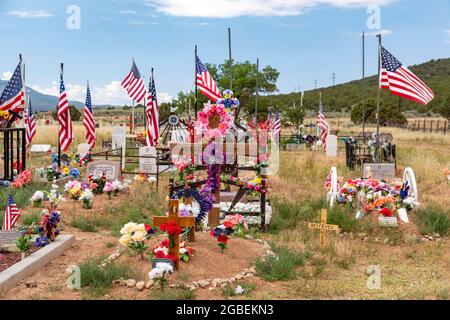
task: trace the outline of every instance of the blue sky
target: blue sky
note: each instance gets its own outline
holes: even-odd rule
[[[199,55],[203,62],[219,63],[228,57],[227,28],[232,27],[233,58],[239,61],[260,59],[262,65],[271,65],[281,72],[278,84],[281,93],[315,88],[313,80],[317,79],[319,87],[332,85],[331,73],[335,72],[339,83],[359,78],[361,74],[361,46],[360,33],[364,30],[373,34],[378,30],[368,30],[367,21],[371,15],[367,11],[368,6],[379,5],[381,23],[380,28],[384,34],[384,45],[406,65],[424,62],[433,58],[446,58],[450,56],[450,0],[419,1],[415,0],[183,0],[0,0],[0,28],[3,44],[0,54],[0,77],[5,80],[17,65],[18,53],[23,53],[26,66],[28,85],[43,93],[57,94],[59,63],[65,62],[65,80],[70,99],[84,101],[86,79],[91,82],[93,104],[117,104],[130,103],[119,83],[129,71],[132,57],[134,57],[142,74],[148,78],[151,66],[155,68],[155,77],[160,100],[168,100],[178,92],[193,89],[194,44],[199,46]],[[376,73],[376,37],[367,37],[367,74]],[[81,15],[81,29],[67,29],[67,21],[72,15],[66,11],[70,5],[79,6]]]

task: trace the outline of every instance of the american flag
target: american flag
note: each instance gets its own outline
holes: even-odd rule
[[[322,102],[322,100],[320,97],[319,107],[319,111],[317,119],[318,130],[319,128],[320,132],[319,136],[322,143],[323,148],[326,149],[327,144],[328,130],[328,123],[326,119],[324,114],[324,110]]]
[[[276,136],[280,134],[281,130],[281,117],[279,112],[277,112],[273,114],[273,118],[271,122],[271,128],[273,131],[273,135]]]
[[[146,142],[147,146],[153,146],[157,145],[159,137],[159,108],[157,100],[155,84],[153,75],[150,81],[148,93],[146,112],[146,121],[147,125]]]
[[[28,107],[26,113],[25,111],[25,115],[26,137],[26,149],[27,147],[28,149],[31,144],[33,138],[36,134],[36,129],[35,118],[32,110],[31,101],[31,97],[29,97]]]
[[[86,131],[86,141],[91,147],[91,149],[93,149],[95,145],[96,141],[95,122],[93,112],[91,97],[89,86],[89,82],[87,85],[86,103],[85,104],[83,119],[83,123],[85,127]]]
[[[426,106],[434,97],[434,92],[421,80],[407,68],[403,66],[401,62],[397,59],[389,52],[385,48],[381,47],[381,57],[382,63],[380,75],[380,88],[389,90],[392,94],[421,104]]]
[[[20,62],[4,90],[0,98],[0,110],[5,111],[20,112],[24,111],[25,105],[25,98],[24,87],[22,77],[22,63]]]
[[[63,78],[63,74],[61,71],[60,84],[60,92],[58,108],[58,113],[57,117],[59,124],[59,142],[62,150],[67,151],[74,138],[74,136],[72,124],[69,107],[69,104],[65,89]]]
[[[198,86],[201,93],[210,99],[215,102],[221,98],[220,92],[210,73],[197,56],[196,57],[196,83]]]
[[[20,216],[20,213],[12,196],[13,195],[9,195],[8,200],[8,204],[5,210],[4,220],[2,228],[3,231],[12,231]]]
[[[133,59],[133,64],[130,72],[121,83],[122,87],[127,91],[130,98],[134,100],[138,103],[143,100],[146,94],[146,90],[144,80],[141,75]]]

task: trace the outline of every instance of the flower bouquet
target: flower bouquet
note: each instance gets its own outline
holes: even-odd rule
[[[35,243],[36,247],[44,247],[56,240],[57,236],[60,234],[60,230],[58,229],[58,225],[60,221],[61,217],[60,212],[55,211],[43,210],[43,216],[41,221],[41,225],[39,228],[39,235]]]
[[[65,184],[64,189],[65,192],[68,192],[72,200],[79,200],[80,197],[82,193],[87,187],[87,185],[81,182],[74,180]]]
[[[88,178],[89,184],[89,189],[94,193],[92,194],[97,195],[102,194],[107,181],[106,175],[104,173],[102,174],[98,174],[96,175],[90,174]]]
[[[43,207],[42,206],[42,202],[44,201],[45,197],[45,193],[42,191],[36,191],[32,197],[31,196],[30,201],[34,207],[39,208]]]
[[[81,202],[82,200],[83,208],[87,209],[91,209],[93,204],[93,194],[91,190],[89,189],[85,189],[81,194],[81,195],[79,199]]]
[[[137,254],[140,255],[142,260],[144,259],[144,251],[148,249],[147,241],[150,235],[154,233],[153,229],[149,225],[143,224],[139,224],[132,222],[128,222],[130,223],[125,224],[120,231],[121,237],[118,242],[125,247],[129,248]]]
[[[175,262],[175,257],[171,256],[169,253],[169,240],[164,240],[159,244],[153,247],[152,250],[152,254],[154,258],[161,259],[169,259]],[[186,244],[186,241],[182,241],[179,245],[180,260],[187,262],[193,257],[194,249]]]
[[[30,170],[26,170],[22,172],[21,172],[12,183],[11,186],[12,188],[17,189],[21,188],[31,183],[33,179],[32,174]]]
[[[235,232],[234,228],[236,225],[238,220],[237,220],[229,215],[223,222],[223,223],[210,232],[211,236],[215,237],[217,240],[217,244],[221,250],[222,254],[224,251],[227,247],[228,241],[229,241],[229,237]]]
[[[161,291],[163,291],[168,281],[166,278],[166,276],[172,273],[173,273],[173,267],[171,264],[167,263],[157,263],[155,268],[152,269],[149,273],[149,278],[152,280],[158,280],[159,282]]]
[[[180,225],[179,225],[174,222],[168,222],[166,223],[161,225],[160,227],[160,231],[166,232],[168,234],[169,240],[169,245],[172,246],[174,245],[175,237],[176,236],[180,235],[182,233],[182,229]]]

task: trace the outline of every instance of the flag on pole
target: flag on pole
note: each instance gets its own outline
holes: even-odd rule
[[[144,80],[141,75],[133,59],[133,64],[131,70],[122,82],[121,85],[127,92],[130,98],[134,100],[138,103],[142,101],[146,94],[146,90]]]
[[[62,150],[67,151],[74,138],[72,123],[70,113],[69,103],[65,89],[63,78],[63,73],[61,69],[60,84],[60,93],[59,98],[57,119],[59,123],[59,142]]]
[[[382,64],[380,72],[380,88],[389,90],[392,94],[421,104],[426,106],[434,97],[434,92],[420,79],[407,68],[403,66],[401,62],[397,59],[388,51],[383,47],[381,47],[381,56]]]
[[[325,117],[324,110],[322,102],[321,95],[320,96],[319,107],[319,111],[317,119],[317,125],[320,132],[319,135],[323,147],[325,150],[327,146],[328,128],[328,123]]]
[[[273,118],[271,122],[271,128],[273,132],[273,135],[276,136],[280,134],[281,132],[281,116],[279,112],[277,112],[273,114]]]
[[[221,98],[220,92],[210,73],[197,56],[196,57],[196,83],[201,93],[210,99],[215,102]]]
[[[153,146],[157,145],[159,137],[159,109],[157,100],[155,84],[153,74],[150,80],[148,94],[146,110],[146,121],[147,125],[146,142],[147,146]]]
[[[8,200],[8,204],[5,210],[4,220],[2,228],[3,231],[12,231],[20,216],[20,213],[12,196],[13,195],[9,195]]]
[[[25,117],[24,117],[26,129],[26,149],[27,147],[28,149],[31,144],[32,140],[36,134],[36,127],[35,118],[32,110],[31,101],[31,97],[29,97],[28,100],[28,107],[25,113]]]
[[[85,104],[83,118],[83,123],[86,129],[86,141],[91,147],[91,149],[93,149],[95,145],[96,141],[95,122],[93,112],[89,83],[87,85],[86,103]]]
[[[0,111],[9,111],[18,113],[24,111],[26,103],[25,102],[25,96],[22,71],[22,60],[16,68],[11,78],[7,84],[0,98]]]

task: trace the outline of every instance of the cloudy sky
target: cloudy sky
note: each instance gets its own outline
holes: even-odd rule
[[[227,28],[232,27],[233,58],[239,61],[260,59],[263,65],[269,64],[281,72],[278,84],[281,93],[314,88],[314,79],[320,87],[332,84],[332,73],[336,73],[338,83],[360,78],[361,72],[361,45],[360,34],[363,30],[369,33],[367,41],[367,73],[376,73],[376,31],[384,34],[384,45],[406,65],[421,63],[433,58],[445,58],[450,56],[450,0],[423,1],[419,0],[97,0],[0,0],[0,33],[3,39],[0,54],[0,79],[8,79],[18,61],[18,54],[23,53],[26,66],[26,83],[41,93],[58,95],[59,62],[65,62],[65,80],[70,99],[84,101],[86,80],[90,80],[94,104],[124,104],[130,102],[119,83],[129,71],[133,56],[143,76],[147,77],[154,66],[158,94],[161,101],[168,101],[180,91],[193,89],[194,45],[198,44],[200,57],[204,62],[219,63],[228,57]]]

